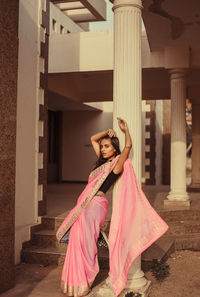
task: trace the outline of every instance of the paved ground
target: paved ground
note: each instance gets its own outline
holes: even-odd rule
[[[45,267],[41,265],[37,264],[21,264],[16,266],[16,284],[14,288],[0,295],[2,297],[40,297],[64,297],[60,290],[60,278],[62,266],[52,266],[52,265]],[[101,283],[107,276],[107,271],[102,271],[98,275],[94,283],[94,287]]]
[[[164,281],[160,283],[152,276],[151,272],[146,273],[146,277],[152,281],[152,286],[149,297],[200,297],[200,251],[180,251],[172,254],[167,262],[170,266],[170,274]],[[62,297],[65,295],[60,292],[60,281],[61,267],[51,266],[44,267],[39,265],[31,264],[21,264],[16,267],[16,286],[12,289],[0,295],[2,297]],[[107,271],[101,271],[98,276],[95,282],[92,296],[99,297],[98,290],[97,291],[99,285],[107,275]],[[100,296],[105,297],[105,294]]]
[[[200,251],[189,251],[178,251],[174,253],[170,257],[167,262],[170,266],[170,275],[161,283],[155,280],[150,272],[146,274],[146,277],[152,281],[152,288],[149,297],[200,297]]]

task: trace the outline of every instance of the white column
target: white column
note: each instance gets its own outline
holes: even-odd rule
[[[120,130],[118,126],[116,117],[119,116],[123,118],[127,121],[131,136],[132,136],[133,144],[134,158],[132,152],[130,156],[131,157],[138,181],[141,181],[142,157],[142,128],[141,121],[142,115],[141,107],[142,103],[141,96],[141,18],[142,0],[115,0],[113,5],[114,17],[114,96],[113,100],[114,106],[113,112],[114,126],[120,141],[122,149],[124,145],[124,135]],[[143,294],[141,296],[147,296],[150,284],[150,282],[145,279],[144,274],[141,270],[141,257],[138,257],[135,261],[130,270],[128,279],[126,289]]]
[[[200,189],[200,117],[200,102],[197,104],[192,102],[192,181],[190,187],[192,189]]]
[[[174,69],[170,70],[171,90],[171,185],[170,183],[171,190],[167,198],[164,202],[165,207],[170,206],[174,208],[178,207],[183,208],[188,208],[190,204],[187,192],[186,191],[186,111],[185,107],[186,97],[186,89],[185,74],[186,74],[184,69]]]

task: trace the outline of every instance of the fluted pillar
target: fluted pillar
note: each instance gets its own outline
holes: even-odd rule
[[[192,101],[192,180],[190,185],[190,189],[196,189],[200,190],[200,102],[196,102]]]
[[[117,116],[124,118],[127,122],[133,142],[133,146],[134,158],[132,151],[130,155],[138,180],[141,181],[142,157],[142,145],[141,104],[142,104],[141,97],[141,18],[142,0],[115,0],[113,5],[114,17],[114,96],[113,100],[114,106],[113,113],[114,127],[120,140],[121,147],[123,148],[124,144],[124,135],[120,130],[117,123]],[[150,284],[151,283],[144,278],[144,274],[141,270],[141,257],[138,257],[133,264],[129,272],[129,274],[126,289],[136,292],[142,293],[142,296],[147,296]]]
[[[174,69],[170,70],[171,92],[171,173],[170,192],[167,198],[164,202],[165,207],[179,208],[189,208],[190,204],[188,196],[186,189],[186,110],[185,106],[186,98],[186,86],[185,75],[186,73],[184,69]]]

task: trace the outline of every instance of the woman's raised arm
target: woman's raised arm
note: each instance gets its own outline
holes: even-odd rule
[[[114,130],[112,129],[108,129],[108,130],[94,134],[90,139],[91,139],[91,142],[94,150],[98,158],[100,157],[100,149],[99,140],[106,135],[110,135],[108,136],[111,137],[116,136],[116,134]]]
[[[126,121],[121,118],[118,117],[118,123],[120,128],[125,134],[125,146],[123,150],[115,167],[113,170],[113,172],[116,174],[120,174],[118,173],[122,172],[124,163],[128,157],[131,149],[132,147],[132,142],[128,127]]]

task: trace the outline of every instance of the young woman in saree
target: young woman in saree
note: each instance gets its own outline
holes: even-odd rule
[[[69,230],[69,241],[61,278],[61,290],[68,296],[78,297],[87,295],[96,276],[99,271],[97,255],[97,242],[100,232],[100,228],[104,221],[107,213],[107,201],[105,197],[105,193],[114,182],[120,177],[119,183],[112,212],[109,236],[109,256],[110,270],[109,274],[111,287],[117,297],[126,285],[126,283],[129,269],[134,260],[148,247],[167,231],[168,227],[166,223],[162,220],[149,203],[140,187],[134,173],[130,159],[128,158],[132,143],[127,124],[123,119],[118,118],[118,122],[120,129],[125,133],[125,144],[124,149],[120,152],[118,139],[115,133],[112,129],[95,134],[91,138],[92,145],[98,158],[97,162],[97,166],[90,174],[87,185],[77,200],[77,204],[64,220],[57,232],[57,238],[60,242]]]

